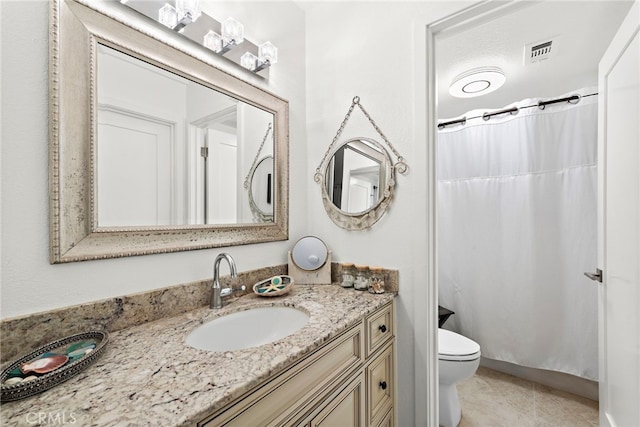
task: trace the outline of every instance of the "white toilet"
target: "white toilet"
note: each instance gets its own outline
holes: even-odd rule
[[[479,344],[470,339],[451,331],[438,328],[439,401],[439,424],[444,427],[455,427],[459,424],[461,417],[461,407],[457,393],[456,384],[469,378],[475,373],[479,365],[481,352]]]

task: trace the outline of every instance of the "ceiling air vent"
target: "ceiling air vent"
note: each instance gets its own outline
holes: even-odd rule
[[[549,39],[544,41],[532,43],[525,46],[525,54],[524,61],[525,65],[528,65],[536,63],[541,62],[550,58],[551,56],[556,54],[558,49],[558,44],[557,39]]]

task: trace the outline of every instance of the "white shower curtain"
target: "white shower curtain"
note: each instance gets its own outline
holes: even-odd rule
[[[561,371],[597,381],[597,286],[582,274],[595,268],[597,259],[596,226],[597,96],[589,96],[574,104],[565,103],[549,105],[543,111],[536,107],[521,109],[517,115],[499,115],[485,121],[479,117],[438,131],[438,211],[439,303],[457,313],[444,325],[480,343],[483,356],[524,366]],[[538,99],[529,99],[510,105],[520,107],[538,104]],[[570,93],[586,94],[597,92],[594,87]],[[467,112],[467,117],[482,115],[483,111]]]

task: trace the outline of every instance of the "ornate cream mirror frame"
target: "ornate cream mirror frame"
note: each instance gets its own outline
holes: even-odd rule
[[[284,240],[288,239],[288,153],[289,123],[288,101],[281,98],[215,67],[215,59],[210,59],[206,52],[180,36],[147,23],[145,19],[116,2],[52,0],[50,14],[49,178],[50,186],[50,263],[59,263],[179,251]],[[133,227],[98,227],[96,208],[97,181],[95,177],[97,128],[96,117],[96,93],[97,49],[99,43],[121,51],[273,114],[274,118],[274,190],[275,204],[273,221],[269,223]]]
[[[313,180],[322,187],[322,199],[324,207],[330,219],[337,225],[347,230],[363,230],[372,227],[387,211],[392,201],[396,182],[395,173],[404,174],[409,170],[405,160],[390,142],[361,104],[360,98],[356,95],[345,117],[327,150],[320,164],[316,169]],[[348,212],[335,205],[328,191],[329,181],[330,165],[336,153],[354,142],[364,142],[378,151],[383,160],[384,177],[377,200],[366,209],[359,212]],[[360,109],[380,136],[396,157],[398,161],[394,162],[387,150],[380,142],[369,138],[352,138],[338,145],[338,140],[356,105]]]

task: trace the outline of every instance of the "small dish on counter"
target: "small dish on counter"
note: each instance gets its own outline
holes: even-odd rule
[[[289,293],[293,287],[294,282],[293,278],[287,275],[278,275],[257,283],[253,287],[254,293],[260,296],[265,296],[269,297],[283,295]]]
[[[65,381],[85,369],[97,359],[105,351],[105,346],[108,341],[108,333],[104,331],[89,331],[57,340],[39,348],[12,362],[0,373],[0,401],[5,402],[25,398],[49,389]]]

